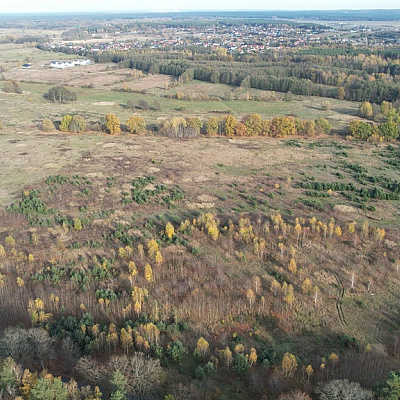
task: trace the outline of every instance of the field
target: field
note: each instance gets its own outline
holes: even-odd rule
[[[174,87],[174,78],[166,75],[145,75],[136,78],[132,76],[132,70],[124,69],[116,69],[107,64],[83,66],[61,70],[50,70],[37,64],[31,69],[12,68],[3,73],[5,79],[12,79],[18,81],[23,92],[22,96],[0,94],[5,103],[2,110],[4,124],[14,125],[29,122],[29,127],[46,118],[59,118],[66,113],[79,113],[92,120],[100,120],[106,113],[114,113],[124,122],[133,114],[143,116],[148,123],[155,123],[159,120],[176,116],[198,117],[204,120],[219,114],[231,114],[239,119],[250,113],[258,113],[264,118],[292,115],[302,119],[326,118],[332,123],[335,133],[347,132],[349,122],[357,115],[358,107],[357,103],[342,100],[330,99],[330,110],[326,111],[322,109],[323,98],[307,96],[295,95],[293,101],[285,101],[283,94],[276,93],[276,101],[259,101],[259,97],[268,96],[268,92],[256,89],[238,89],[228,85],[194,81]],[[43,96],[53,85],[67,85],[73,87],[78,97],[78,102],[62,105],[46,101]],[[144,99],[151,107],[158,102],[158,110],[143,111],[126,109],[127,100],[132,100],[137,104]],[[175,98],[177,91],[189,96],[200,99],[207,95],[212,100],[179,100]],[[231,93],[237,100],[230,101],[224,100],[225,93]],[[132,92],[120,92],[125,84]],[[168,81],[172,87],[165,89],[165,83]],[[18,113],[14,112],[15,106],[19,109]],[[251,100],[246,100],[247,92]],[[6,101],[12,96],[13,101]]]
[[[0,66],[1,66],[7,69],[10,68],[19,68],[23,63],[28,62],[35,63],[33,64],[39,66],[45,63],[48,63],[52,60],[73,59],[77,57],[69,55],[46,52],[44,52],[38,49],[30,47],[26,47],[20,43],[20,45],[10,44],[6,44],[0,44],[1,58],[0,62]]]
[[[26,334],[30,343],[40,343],[42,352],[13,352],[15,362],[32,371],[46,370],[51,374],[78,381],[78,399],[90,398],[83,385],[98,386],[110,398],[116,371],[131,373],[125,362],[140,359],[150,369],[141,376],[150,377],[143,391],[131,376],[129,393],[169,400],[281,399],[280,394],[298,388],[317,399],[315,388],[333,379],[351,379],[370,391],[393,370],[400,370],[399,332],[400,250],[399,146],[397,141],[363,141],[348,137],[351,120],[367,121],[358,117],[359,103],[331,98],[287,94],[194,80],[178,85],[176,76],[145,73],[104,63],[50,72],[45,63],[52,59],[77,58],[13,44],[0,44],[0,61],[3,83],[17,81],[22,94],[0,92],[0,300],[0,357],[5,359]],[[176,117],[199,117],[203,122],[212,117],[233,116],[238,120],[258,112],[262,120],[291,115],[302,120],[327,119],[333,127],[330,134],[245,137],[201,134],[187,141],[163,137],[160,122]],[[81,115],[93,126],[112,112],[122,121],[122,131],[113,135],[103,131],[61,132],[58,128],[64,114]],[[62,103],[48,101],[44,95],[55,85],[64,85],[77,94],[77,101]],[[133,115],[144,117],[148,130],[140,135],[128,133],[124,122]],[[44,133],[42,123],[48,117],[58,129]],[[289,369],[284,361],[291,356],[297,364]],[[32,69],[20,68],[25,59],[32,61]],[[144,100],[148,105],[146,111],[138,107]],[[137,106],[128,108],[129,99]]]

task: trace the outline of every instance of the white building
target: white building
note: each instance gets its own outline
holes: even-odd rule
[[[77,60],[69,61],[51,61],[49,67],[52,68],[58,69],[62,69],[70,67],[73,67],[77,65],[86,65],[91,64],[91,61],[88,59],[75,59]]]

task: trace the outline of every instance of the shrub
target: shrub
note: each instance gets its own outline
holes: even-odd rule
[[[399,135],[399,130],[398,125],[396,122],[392,121],[388,121],[380,125],[379,129],[380,135],[381,136],[386,139],[389,140],[393,139],[397,139]]]
[[[84,132],[85,132],[86,128],[86,123],[85,119],[81,116],[79,115],[75,115],[72,119],[69,125],[69,129],[68,127],[69,132],[79,133]]]
[[[323,103],[322,101],[321,108],[324,111],[329,111],[330,109],[330,103],[328,101],[324,101]]]
[[[319,118],[315,120],[315,125],[316,133],[319,134],[329,134],[332,128],[331,124],[329,123],[327,119],[323,118]]]
[[[55,129],[54,125],[50,119],[46,118],[43,122],[41,127],[42,131],[46,132],[50,132],[55,130]]]
[[[119,120],[115,114],[107,114],[106,117],[106,122],[105,126],[107,130],[110,134],[114,134],[120,132],[120,122]]]
[[[145,132],[146,128],[146,124],[143,118],[139,116],[133,116],[127,120],[126,123],[127,128],[130,133],[140,134]]]
[[[59,129],[64,132],[68,132],[69,131],[69,127],[72,120],[72,116],[67,114],[68,115],[64,115],[60,124]]]
[[[153,103],[152,109],[156,111],[161,111],[162,108],[160,102],[156,100]]]
[[[284,99],[285,101],[289,101],[289,102],[293,101],[293,96],[292,92],[289,91],[285,93]]]
[[[350,130],[354,138],[362,139],[366,140],[367,139],[371,136],[372,132],[372,125],[368,123],[356,120],[354,120],[350,122]]]
[[[205,372],[203,367],[199,366],[194,370],[194,376],[195,378],[200,380],[204,378],[205,376]]]
[[[22,92],[18,85],[14,80],[12,80],[5,82],[3,85],[3,91],[6,93],[14,93],[21,94]]]
[[[245,375],[247,371],[250,367],[245,356],[242,354],[237,354],[234,359],[233,365],[232,367],[232,371],[238,375]]]
[[[135,102],[133,100],[130,99],[127,101],[126,108],[132,109],[135,109],[136,107]]]
[[[182,359],[184,355],[184,349],[182,344],[179,340],[175,342],[171,342],[168,344],[167,353],[168,357],[170,357],[174,362],[179,363]]]
[[[142,99],[141,99],[138,104],[138,108],[142,110],[149,110],[150,107],[149,106],[148,102]]]
[[[359,115],[362,117],[370,119],[374,116],[374,114],[372,106],[370,103],[371,102],[364,101],[366,102],[361,102],[359,105]]]

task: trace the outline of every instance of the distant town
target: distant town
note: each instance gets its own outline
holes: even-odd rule
[[[312,46],[343,44],[350,44],[354,46],[381,46],[390,47],[400,44],[400,30],[392,27],[372,27],[365,25],[356,25],[351,29],[344,29],[342,23],[326,25],[305,25],[249,24],[235,25],[225,24],[212,26],[188,27],[165,27],[161,29],[149,26],[134,30],[121,31],[117,30],[111,31],[101,28],[92,33],[85,31],[80,33],[80,39],[59,41],[55,43],[47,42],[39,45],[41,49],[56,52],[61,51],[68,54],[91,55],[107,51],[126,51],[134,49],[151,48],[155,49],[192,47],[203,48],[220,47],[231,53],[237,52],[242,54],[249,53],[263,53],[272,48],[298,48]],[[67,37],[72,34],[68,32]]]

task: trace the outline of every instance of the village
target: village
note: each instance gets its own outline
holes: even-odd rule
[[[378,45],[388,47],[399,44],[400,40],[397,28],[394,32],[383,27],[376,27],[364,25],[355,26],[350,29],[341,23],[333,23],[329,25],[295,24],[274,23],[266,24],[231,24],[217,24],[210,26],[199,26],[175,27],[165,26],[161,28],[148,26],[135,29],[117,30],[113,31],[101,28],[94,32],[83,31],[85,39],[75,40],[62,40],[55,43],[49,42],[40,45],[40,49],[55,52],[59,51],[69,54],[76,54],[89,57],[102,52],[111,51],[121,52],[133,49],[202,48],[220,47],[225,49],[229,53],[263,53],[272,48],[299,48],[313,46],[340,44],[348,44],[354,46]]]

